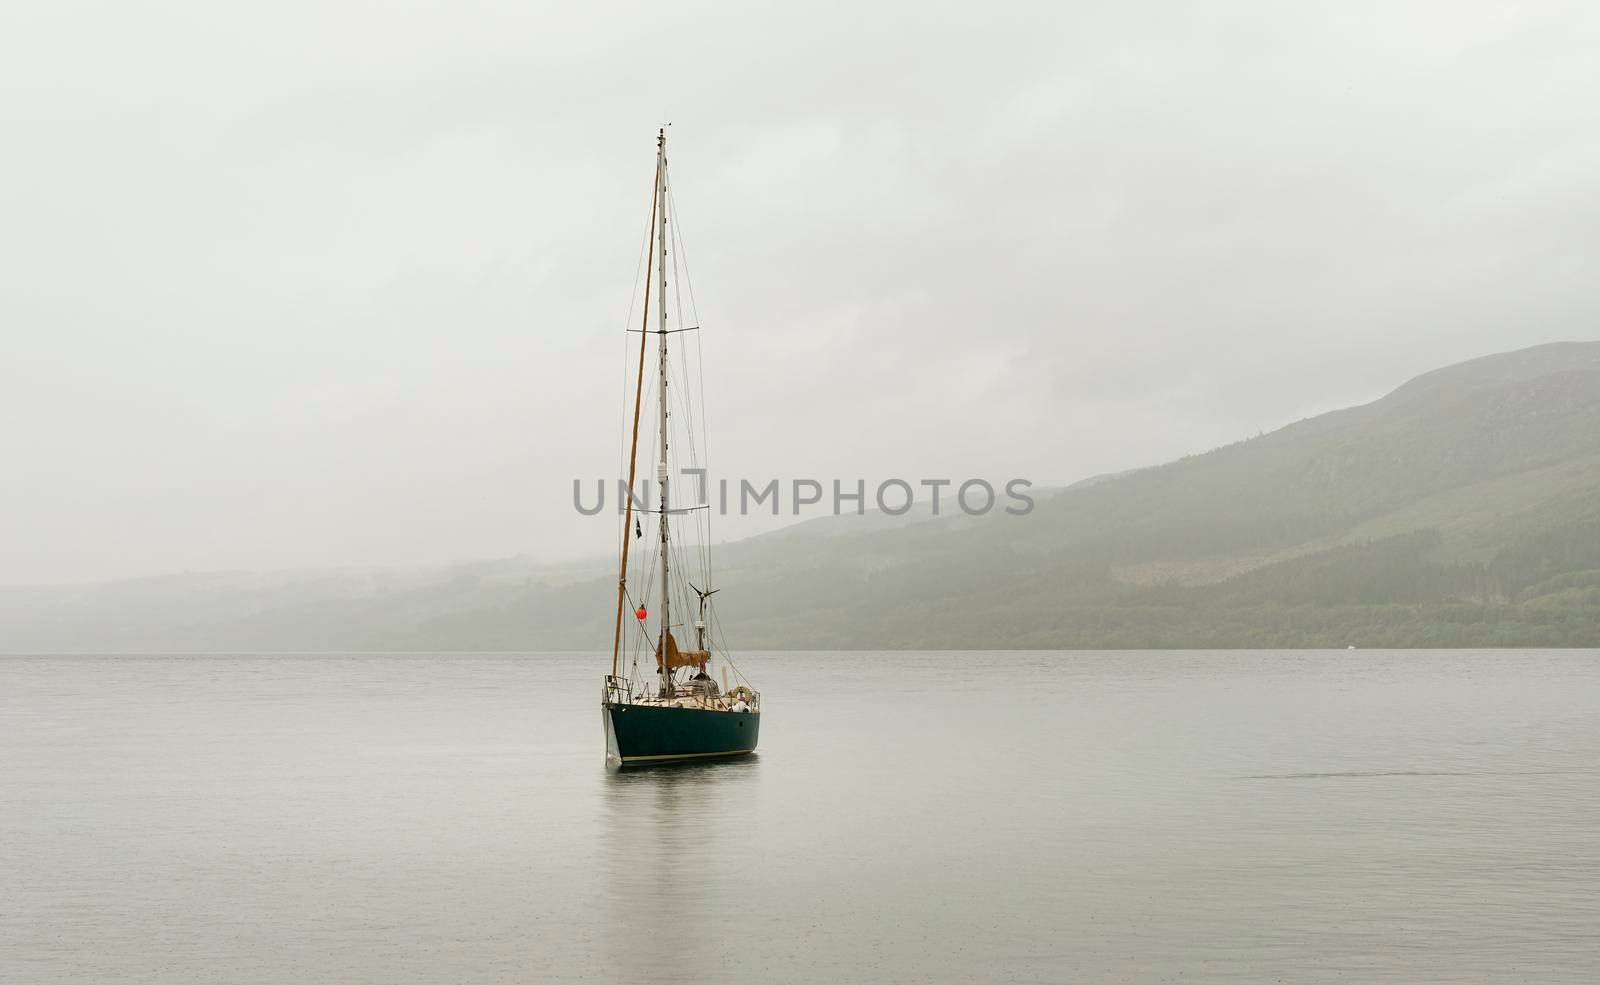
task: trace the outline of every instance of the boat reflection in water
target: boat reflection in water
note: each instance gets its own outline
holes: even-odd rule
[[[741,948],[749,945],[729,935],[739,913],[760,906],[761,887],[753,883],[741,858],[741,829],[750,823],[761,771],[758,755],[662,766],[650,769],[608,770],[603,785],[605,847],[601,854],[604,905],[609,919],[600,921],[605,938],[599,942],[606,957],[606,974],[625,981],[724,981],[741,963]]]

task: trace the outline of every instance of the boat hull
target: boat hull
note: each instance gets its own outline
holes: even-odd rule
[[[602,708],[609,761],[626,766],[690,761],[744,755],[754,751],[759,738],[760,713],[737,712],[631,704],[604,704]]]

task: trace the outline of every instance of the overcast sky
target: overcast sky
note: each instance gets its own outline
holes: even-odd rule
[[[420,563],[519,554],[561,559],[610,550],[613,523],[573,515],[571,479],[616,473],[623,334],[649,202],[655,126],[669,120],[677,202],[701,314],[713,468],[750,477],[1023,476],[1043,485],[1166,460],[1375,396],[1434,366],[1550,340],[1599,337],[1600,19],[1593,4],[1419,3],[662,4],[394,3],[151,4],[10,0],[0,35],[0,484],[0,583],[56,582],[188,570]]]

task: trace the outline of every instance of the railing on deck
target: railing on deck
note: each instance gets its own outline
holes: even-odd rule
[[[674,695],[673,702],[682,702],[683,707],[697,707],[713,710],[731,711],[738,703],[743,702],[749,713],[760,713],[760,693],[746,686],[738,686],[726,693],[714,696],[696,692],[689,688],[683,688]],[[632,680],[608,675],[605,679],[602,698],[604,704],[662,704],[660,697],[644,693],[635,693]]]
[[[626,678],[611,675],[607,675],[604,681],[602,698],[603,704],[631,704],[635,700],[631,681]]]

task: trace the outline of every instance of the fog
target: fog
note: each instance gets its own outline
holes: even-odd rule
[[[749,478],[1026,477],[1044,486],[1196,452],[1319,412],[1372,399],[1418,372],[1486,353],[1596,334],[1595,237],[1600,231],[1600,15],[1589,5],[1500,3],[883,5],[599,4],[75,4],[12,0],[0,41],[0,333],[0,583],[62,582],[190,570],[409,564],[519,554],[554,560],[606,552],[615,525],[573,512],[572,479],[617,475],[626,322],[649,206],[656,126],[668,122],[675,192],[701,319],[712,470]],[[773,519],[720,521],[718,536],[741,537]]]

